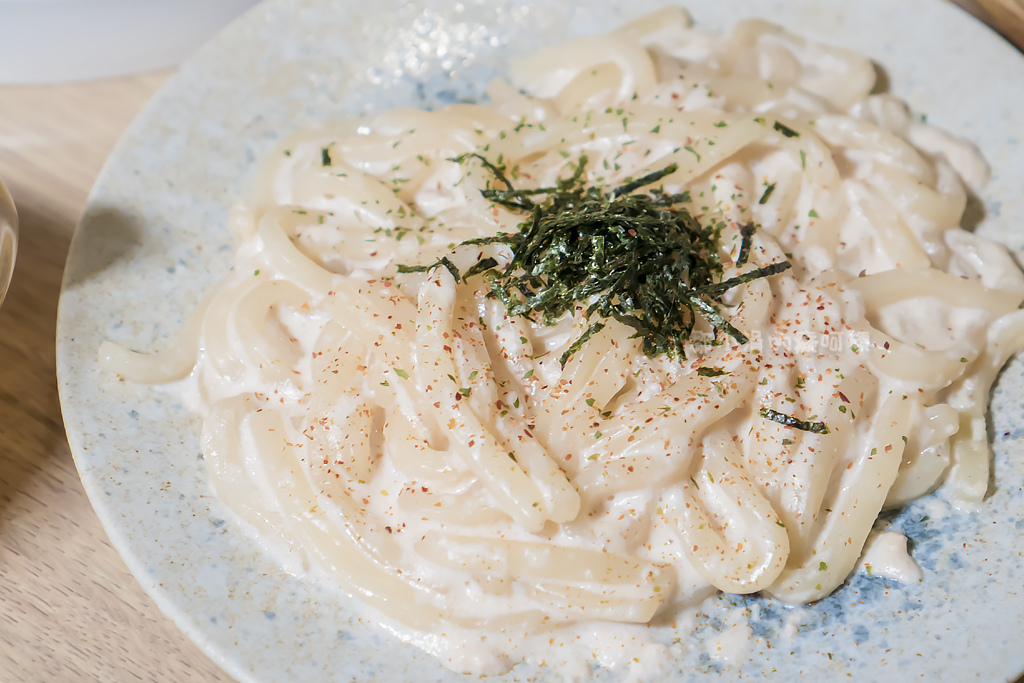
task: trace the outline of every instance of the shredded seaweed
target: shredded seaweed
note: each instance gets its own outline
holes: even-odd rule
[[[646,355],[685,358],[684,348],[699,318],[704,320],[715,330],[743,344],[748,338],[728,321],[721,309],[721,295],[740,284],[785,271],[791,264],[783,260],[722,281],[724,269],[720,258],[722,222],[704,226],[688,211],[689,193],[669,194],[660,188],[639,192],[678,170],[675,164],[609,190],[584,183],[587,158],[581,155],[571,176],[550,187],[517,190],[507,176],[504,166],[473,152],[452,159],[460,163],[476,158],[494,176],[494,186],[480,191],[487,200],[527,215],[515,232],[468,240],[461,245],[505,244],[514,256],[503,268],[493,257],[483,258],[466,271],[465,279],[486,272],[491,295],[503,303],[508,313],[553,325],[565,314],[583,310],[587,318],[595,314],[604,319],[614,319],[634,328]],[[459,282],[458,271],[447,257],[427,266],[399,266],[399,272],[424,272],[443,264]],[[604,323],[591,324],[560,359],[563,365]],[[743,241],[738,265],[747,262],[754,225],[741,227]]]
[[[773,128],[777,131],[781,133],[785,136],[789,138],[798,137],[801,135],[796,131],[782,123],[778,121],[775,121]]]
[[[438,266],[443,266],[449,271],[456,282],[459,282],[461,278],[459,270],[451,260],[446,256],[440,258],[438,261],[429,265],[417,266],[398,265],[398,273],[428,272]]]
[[[741,243],[740,250],[736,260],[736,266],[744,266],[748,260],[750,251],[752,244],[752,239],[757,227],[754,223],[749,222],[740,227]]]
[[[829,434],[830,430],[824,422],[813,422],[805,421],[767,408],[763,408],[758,412],[762,418],[771,420],[785,426],[818,434]]]

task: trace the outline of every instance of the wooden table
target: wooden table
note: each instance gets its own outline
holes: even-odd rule
[[[56,387],[54,354],[55,320],[62,270],[69,242],[93,181],[119,134],[170,72],[161,72],[91,83],[49,86],[0,87],[0,176],[6,180],[21,215],[21,239],[16,273],[8,298],[0,310],[0,681],[223,681],[230,680],[162,614],[136,582],[108,541],[82,488],[65,436]],[[980,14],[972,0],[958,2]]]
[[[0,313],[0,681],[230,681],[229,677],[181,633],[142,590],[108,540],[84,492],[65,437],[55,379],[55,319],[62,272],[69,243],[93,181],[122,130],[170,72],[73,85],[0,87],[0,175],[9,187],[20,215],[20,243],[15,277]]]

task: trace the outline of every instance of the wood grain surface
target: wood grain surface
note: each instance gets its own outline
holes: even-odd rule
[[[10,189],[20,216],[20,243],[14,280],[0,312],[0,681],[224,681],[231,680],[166,618],[139,586],[109,542],[83,490],[64,435],[55,376],[55,321],[62,271],[70,240],[97,172],[125,126],[168,75],[163,73],[107,81],[59,86],[0,87],[0,173]]]
[[[7,183],[20,213],[21,233],[17,267],[8,298],[0,309],[0,681],[225,681],[230,679],[164,616],[136,582],[110,544],[82,488],[65,438],[58,399],[54,355],[55,319],[61,276],[70,239],[93,181],[121,131],[169,74],[165,72],[83,84],[0,87],[0,175]],[[971,11],[981,14],[973,0],[960,0]]]
[[[1024,50],[1024,0],[977,0],[981,11],[976,13],[984,19],[991,26],[995,28],[1007,39],[1019,48]]]

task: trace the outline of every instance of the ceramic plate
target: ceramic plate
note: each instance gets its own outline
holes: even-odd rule
[[[202,294],[229,268],[232,245],[225,225],[230,203],[251,183],[258,160],[286,133],[305,124],[403,106],[428,107],[480,95],[491,75],[506,72],[508,59],[546,44],[611,28],[658,5],[652,0],[577,3],[573,0],[409,0],[343,1],[271,0],[231,26],[186,63],[132,124],[99,177],[70,253],[58,318],[58,378],[69,439],[87,491],[115,545],[159,606],[232,675],[246,681],[458,681],[464,679],[356,617],[345,595],[286,573],[233,526],[230,513],[214,498],[199,452],[199,424],[172,389],[123,383],[98,371],[95,350],[107,337],[136,349],[157,350],[167,345]],[[831,597],[809,607],[788,609],[758,597],[714,599],[694,627],[680,631],[680,658],[666,680],[752,677],[877,680],[916,678],[1006,680],[1024,669],[1024,394],[1024,362],[1017,360],[1005,371],[993,397],[991,432],[995,453],[994,494],[973,512],[932,495],[885,521],[911,538],[914,556],[925,572],[923,582],[907,586],[859,573]],[[890,88],[940,125],[977,142],[994,168],[994,180],[970,210],[983,232],[1019,250],[1024,242],[1024,147],[1019,117],[1024,108],[1024,58],[954,6],[938,0],[694,0],[689,6],[699,25],[720,29],[742,16],[762,16],[823,40],[856,48],[883,64]],[[708,655],[712,639],[739,622],[750,624],[738,656],[726,663]],[[527,668],[496,681],[553,680],[550,672]],[[623,679],[595,669],[595,680]]]

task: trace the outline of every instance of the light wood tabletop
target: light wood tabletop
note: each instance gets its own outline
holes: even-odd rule
[[[0,681],[224,681],[231,680],[162,614],[136,581],[109,542],[84,492],[65,437],[55,378],[55,320],[62,273],[70,240],[89,191],[107,155],[124,128],[170,73],[159,73],[71,85],[0,87],[0,172],[14,199],[20,216],[20,240],[16,271],[7,299],[0,308]]]
[[[171,72],[167,71],[101,81],[65,85],[0,87],[0,176],[8,185],[20,213],[21,234],[17,268],[8,297],[0,309],[0,681],[222,681],[230,679],[162,614],[139,586],[109,542],[83,490],[64,434],[55,375],[55,319],[62,271],[70,240],[94,179],[123,129]],[[968,9],[984,17],[982,8],[972,0],[959,0]]]

